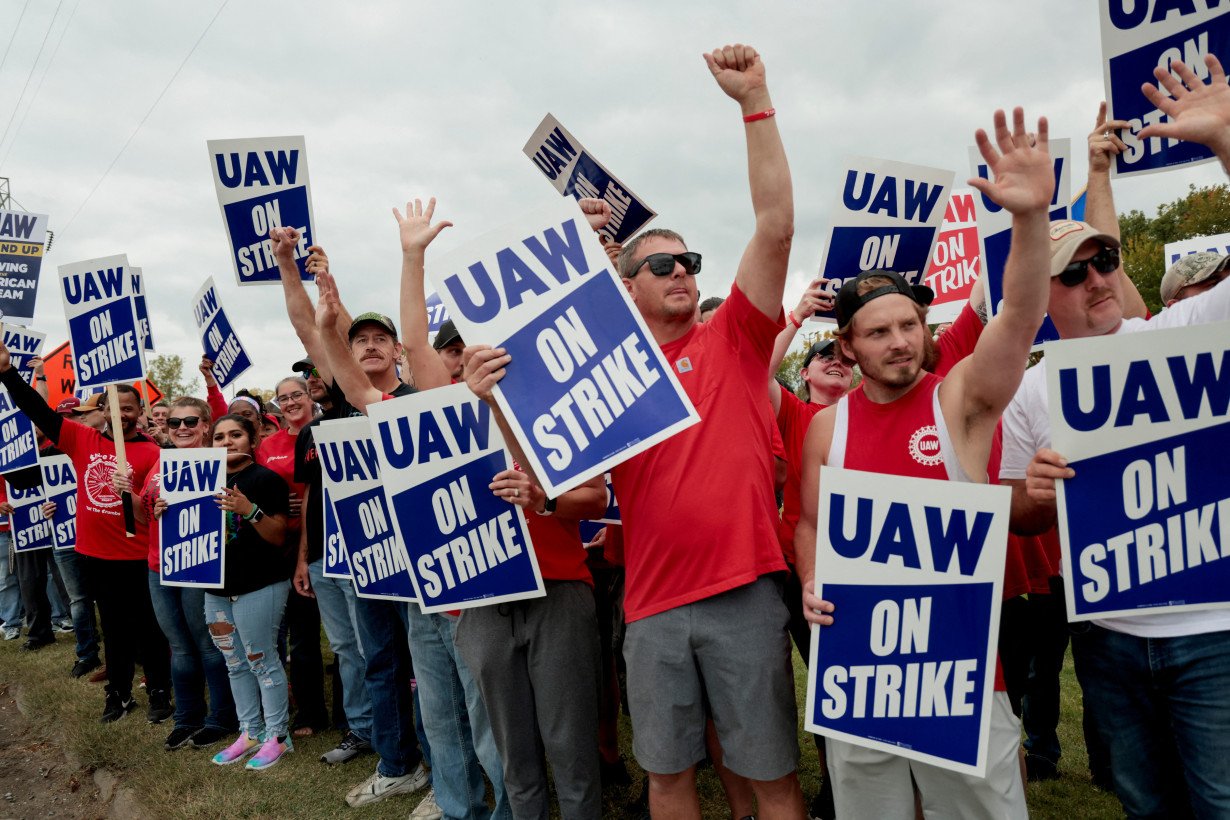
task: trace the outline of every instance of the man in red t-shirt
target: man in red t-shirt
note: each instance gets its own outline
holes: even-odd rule
[[[909,285],[898,273],[871,271],[846,281],[836,299],[841,355],[858,364],[864,377],[860,387],[817,415],[805,439],[801,491],[802,513],[796,529],[798,571],[804,587],[803,607],[809,622],[823,626],[833,624],[833,605],[814,595],[814,566],[820,467],[826,465],[896,475],[985,483],[1000,415],[1013,396],[1023,374],[1030,346],[1045,313],[1049,285],[1048,208],[1054,184],[1045,120],[1040,120],[1036,148],[1024,131],[1024,114],[1018,107],[1011,132],[1002,111],[995,114],[996,136],[1002,155],[993,149],[984,131],[977,131],[976,141],[996,181],[976,179],[969,182],[1013,215],[1012,246],[1004,272],[1004,308],[987,326],[970,356],[953,365],[945,379],[925,371],[924,363],[934,350],[924,319],[932,295],[929,288]],[[926,813],[941,816],[1027,817],[1018,758],[1020,727],[1002,690],[993,702],[986,778],[973,777],[829,738],[826,749],[838,817],[913,818],[915,785]],[[916,444],[920,430],[929,430],[940,442],[941,458],[920,458]]]
[[[103,722],[116,720],[137,707],[131,691],[136,660],[139,656],[146,675],[150,722],[156,723],[171,716],[169,647],[155,620],[148,588],[147,551],[150,534],[148,523],[138,522],[134,536],[125,536],[120,497],[111,486],[116,467],[116,450],[112,436],[57,414],[11,365],[9,350],[0,343],[0,379],[15,403],[55,446],[72,459],[78,478],[76,551],[82,556],[83,578],[99,609],[108,677]],[[140,396],[132,386],[120,384],[110,389],[117,389],[127,459],[133,485],[142,487],[150,470],[159,465],[159,447],[136,427],[142,411]]]

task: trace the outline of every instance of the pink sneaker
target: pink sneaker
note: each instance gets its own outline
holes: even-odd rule
[[[239,761],[255,750],[261,745],[259,740],[249,737],[245,732],[241,732],[239,738],[229,746],[215,755],[212,759],[213,763],[222,766],[229,765]]]
[[[284,754],[293,750],[293,745],[288,735],[284,741],[280,743],[276,737],[271,737],[262,744],[258,752],[247,761],[245,769],[251,771],[258,771],[271,767],[277,763]]]

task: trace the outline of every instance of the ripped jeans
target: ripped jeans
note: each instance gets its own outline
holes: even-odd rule
[[[290,581],[280,581],[256,591],[231,598],[218,596],[207,592],[204,597],[204,613],[211,637],[225,659],[240,727],[249,737],[261,740],[288,735],[289,711],[287,678],[277,652],[277,631],[282,619],[290,587]]]

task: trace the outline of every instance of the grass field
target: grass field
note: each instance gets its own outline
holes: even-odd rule
[[[285,762],[262,774],[212,766],[205,751],[164,752],[162,744],[170,725],[151,726],[144,720],[144,692],[137,695],[142,708],[115,724],[99,724],[103,698],[101,685],[72,679],[68,673],[73,661],[71,644],[62,634],[58,643],[33,654],[20,651],[18,641],[0,642],[0,683],[15,687],[37,728],[54,742],[67,744],[86,767],[107,767],[158,817],[193,818],[294,816],[308,818],[333,818],[342,814],[352,818],[405,817],[419,797],[397,798],[362,809],[348,809],[343,799],[347,790],[370,774],[376,758],[366,756],[342,767],[330,768],[318,762],[317,757],[336,743],[337,732],[297,742],[295,751]],[[1114,797],[1091,787],[1080,729],[1080,695],[1070,665],[1064,670],[1061,736],[1064,751],[1060,780],[1027,786],[1031,816],[1039,818],[1121,818],[1122,810]],[[606,817],[624,817],[623,803],[640,792],[642,775],[631,761],[630,729],[625,720],[621,739],[634,777],[633,787],[606,795]],[[808,804],[820,786],[815,746],[800,725],[801,781]],[[719,784],[710,769],[704,769],[699,780],[705,817],[721,818],[729,816]],[[796,654],[796,679],[800,706],[804,703],[805,674]]]

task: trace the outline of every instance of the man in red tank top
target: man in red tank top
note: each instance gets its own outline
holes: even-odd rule
[[[1045,119],[1039,121],[1036,147],[1025,132],[1023,111],[1017,108],[1010,131],[1003,112],[995,113],[996,150],[981,129],[975,139],[994,176],[994,182],[974,178],[969,184],[1013,214],[1013,241],[1004,276],[1004,307],[983,332],[972,354],[952,367],[944,379],[925,370],[935,353],[925,322],[931,289],[909,284],[896,272],[867,272],[847,282],[838,294],[836,307],[841,354],[859,365],[864,378],[858,389],[817,415],[805,438],[801,493],[802,511],[796,530],[797,569],[803,584],[803,606],[809,622],[823,626],[833,624],[833,605],[814,596],[816,525],[820,467],[825,464],[888,474],[985,483],[996,425],[1022,378],[1029,349],[1046,310],[1049,265],[1047,211],[1054,184]],[[987,778],[976,778],[830,739],[826,743],[838,817],[911,819],[914,815],[913,782],[921,793],[924,811],[935,816],[1027,817],[1018,763],[1019,727],[1003,692],[995,694]]]

